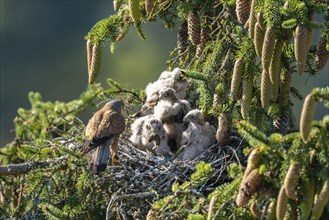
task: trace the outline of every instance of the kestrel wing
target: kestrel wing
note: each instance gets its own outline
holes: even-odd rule
[[[104,111],[100,110],[96,112],[89,121],[86,127],[85,133],[87,138],[90,140],[93,139],[96,134],[98,130],[99,124],[101,123],[103,116],[103,112]]]
[[[98,128],[97,137],[100,138],[113,135],[114,134],[121,134],[125,129],[125,121],[122,115],[119,113],[115,111],[110,111],[112,110],[108,111],[105,111],[101,122]]]

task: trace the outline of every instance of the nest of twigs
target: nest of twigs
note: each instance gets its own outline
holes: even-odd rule
[[[211,165],[213,172],[212,176],[205,184],[200,187],[193,189],[193,192],[205,197],[219,185],[230,180],[227,174],[226,169],[228,165],[234,162],[240,163],[239,158],[242,158],[242,139],[237,136],[231,136],[230,146],[220,146],[216,144],[212,146],[192,161],[180,161],[173,158],[167,158],[156,156],[150,152],[141,151],[132,145],[128,139],[129,134],[123,134],[120,140],[118,153],[117,153],[120,164],[119,166],[111,166],[99,177],[101,182],[106,181],[115,182],[116,184],[109,184],[108,192],[112,195],[107,207],[106,219],[144,219],[151,207],[152,203],[161,198],[170,194],[173,194],[171,188],[174,183],[182,183],[188,180],[191,174],[196,171],[196,166],[201,160]]]

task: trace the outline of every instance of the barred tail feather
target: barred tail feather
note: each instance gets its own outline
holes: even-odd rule
[[[97,174],[106,170],[106,169],[110,156],[109,146],[110,146],[113,140],[114,139],[110,139],[110,140],[102,144],[95,149],[92,153],[91,159],[90,162],[90,168],[94,174]]]

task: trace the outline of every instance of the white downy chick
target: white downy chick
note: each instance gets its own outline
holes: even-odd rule
[[[184,72],[178,68],[175,68],[172,72],[168,71],[163,71],[157,81],[148,84],[145,90],[146,94],[146,104],[150,107],[154,107],[157,103],[159,95],[159,91],[163,88],[166,87],[173,88],[176,92],[176,96],[181,99],[184,99],[186,95],[186,91],[189,83],[188,82],[184,77]]]
[[[131,128],[132,134],[129,139],[134,146],[140,149],[144,150],[147,148],[143,147],[142,141],[142,137],[143,127],[146,120],[152,116],[148,115],[146,116],[145,116],[138,118],[131,124]]]
[[[200,110],[196,109],[190,111],[184,118],[184,122],[188,122],[188,128],[182,133],[181,146],[184,150],[178,155],[178,159],[183,160],[192,160],[201,154],[213,144],[215,143],[215,137],[216,131],[214,127],[204,120],[203,114]]]
[[[151,151],[157,155],[167,156],[171,155],[170,148],[168,145],[166,136],[163,128],[163,124],[161,120],[157,118],[152,116],[145,120],[145,122],[143,126],[142,135],[142,144],[147,150]]]
[[[171,88],[162,88],[159,93],[159,100],[158,104],[154,107],[154,116],[161,119],[164,125],[164,128],[169,140],[173,144],[169,144],[175,152],[180,143],[182,133],[185,128],[183,121],[184,117],[191,108],[189,102],[185,100],[181,100],[176,97],[175,90]]]

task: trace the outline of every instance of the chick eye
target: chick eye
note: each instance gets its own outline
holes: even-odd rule
[[[193,114],[192,116],[190,116],[191,119],[195,119],[194,118]]]
[[[147,130],[150,130],[151,128],[151,126],[150,125],[146,125]]]

